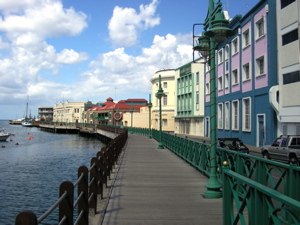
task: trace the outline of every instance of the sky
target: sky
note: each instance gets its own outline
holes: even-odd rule
[[[131,98],[143,98],[147,99],[151,91],[151,77],[156,71],[164,69],[176,69],[192,60],[192,28],[194,23],[202,23],[206,18],[209,0],[59,0],[0,0],[0,119],[16,119],[26,116],[26,103],[29,102],[29,112],[36,116],[38,107],[52,106],[65,101],[74,102],[81,101],[104,102],[108,97],[112,97],[115,101]],[[223,0],[223,9],[227,11],[232,19],[237,14],[245,15],[260,0]]]

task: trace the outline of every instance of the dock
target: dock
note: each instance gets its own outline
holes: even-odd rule
[[[202,195],[206,189],[207,178],[198,171],[183,160],[167,149],[157,149],[158,143],[153,139],[137,135],[130,134],[128,140],[127,145],[119,161],[114,179],[111,183],[111,189],[107,197],[107,204],[103,204],[97,208],[99,214],[94,217],[99,219],[90,220],[90,225],[116,225],[120,224],[125,225],[142,225],[158,224],[171,225],[222,224],[223,219],[222,208],[222,199],[205,199]]]

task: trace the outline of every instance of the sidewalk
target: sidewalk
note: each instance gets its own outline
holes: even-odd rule
[[[199,224],[203,225],[222,224],[222,199],[204,199],[202,196],[205,190],[205,185],[208,179],[170,151],[166,149],[158,150],[156,141],[139,135],[129,135],[127,146],[117,174],[107,206],[102,225],[116,225],[120,224],[125,225],[146,225],[150,224],[177,225],[193,225]],[[97,225],[101,224],[99,221]]]

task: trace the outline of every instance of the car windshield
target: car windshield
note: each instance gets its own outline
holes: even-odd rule
[[[278,138],[273,142],[272,146],[280,146],[284,147],[287,146],[288,140],[287,142],[287,137],[280,137],[282,138]]]

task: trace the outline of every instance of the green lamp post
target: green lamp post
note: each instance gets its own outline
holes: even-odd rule
[[[151,139],[152,138],[151,123],[151,110],[152,106],[151,99],[151,94],[149,94],[149,101],[148,105],[149,113],[149,138]]]
[[[159,88],[156,94],[157,99],[158,97],[159,103],[159,132],[160,138],[159,142],[158,149],[164,149],[164,147],[162,143],[162,113],[161,98],[165,95],[161,85],[161,75],[159,75]]]
[[[221,185],[218,180],[217,175],[217,163],[216,159],[217,143],[217,114],[216,95],[217,97],[216,81],[215,50],[218,43],[223,42],[226,38],[232,34],[232,30],[228,26],[229,21],[225,19],[224,13],[222,9],[222,4],[219,0],[216,5],[215,0],[209,0],[208,13],[204,23],[204,31],[203,35],[198,38],[198,45],[194,47],[194,51],[198,51],[204,57],[209,56],[210,74],[210,175],[208,181],[206,185],[206,192],[202,195],[206,198],[218,198],[222,197]]]

